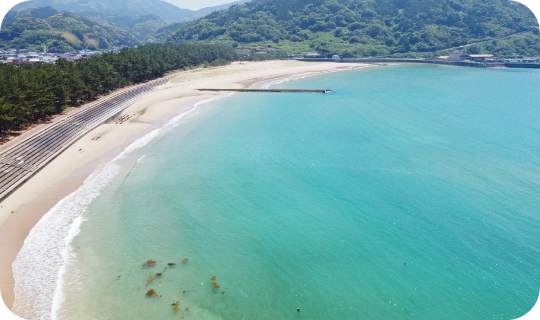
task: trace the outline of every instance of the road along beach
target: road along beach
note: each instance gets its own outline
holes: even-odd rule
[[[196,89],[203,88],[226,88],[237,89],[248,88],[256,82],[295,76],[305,76],[327,72],[343,71],[366,67],[357,63],[349,64],[308,63],[293,61],[270,61],[266,62],[236,62],[228,66],[181,73],[139,99],[113,119],[95,128],[69,146],[60,154],[17,189],[10,193],[0,204],[0,285],[4,302],[11,309],[15,298],[14,290],[15,282],[12,271],[12,264],[29,233],[45,214],[60,201],[78,189],[90,175],[120,154],[128,146],[138,139],[164,125],[168,120],[191,109],[196,102],[208,99],[220,93],[201,92]],[[9,144],[11,148],[18,141],[14,141]]]

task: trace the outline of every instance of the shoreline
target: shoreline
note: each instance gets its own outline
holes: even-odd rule
[[[132,143],[151,132],[162,127],[174,117],[188,110],[194,103],[209,99],[217,94],[204,94],[194,90],[209,85],[220,88],[226,87],[245,88],[259,82],[280,79],[295,78],[330,72],[344,71],[367,67],[366,65],[350,64],[306,63],[291,61],[270,61],[266,62],[237,62],[227,66],[209,70],[205,69],[187,74],[180,74],[171,81],[160,87],[154,92],[140,99],[121,113],[120,117],[131,117],[128,121],[115,125],[114,120],[99,126],[75,143],[7,198],[0,205],[0,254],[1,258],[0,271],[0,286],[3,298],[8,308],[12,309],[15,296],[13,291],[15,283],[12,271],[12,264],[29,233],[45,214],[61,200],[77,190],[91,174],[97,171],[120,154]]]

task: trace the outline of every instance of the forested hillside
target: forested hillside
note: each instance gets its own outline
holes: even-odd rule
[[[113,26],[103,21],[70,13],[63,13],[56,11],[53,7],[45,8],[31,9],[24,11],[12,18],[16,21],[8,25],[4,25],[0,31],[0,49],[11,48],[26,48],[31,50],[41,48],[45,43],[50,51],[61,52],[83,49],[107,49],[114,45],[135,45],[139,43],[135,37],[124,29]]]
[[[255,0],[248,3],[234,6],[227,10],[216,12],[195,21],[186,22],[166,39],[169,43],[181,40],[211,42],[221,41],[235,45],[268,45],[297,53],[315,51],[330,56],[336,53],[346,57],[355,56],[433,56],[447,49],[477,42],[483,43],[464,49],[474,51],[488,50],[500,55],[540,55],[540,39],[538,35],[538,23],[530,10],[521,4],[508,0]],[[496,40],[507,36],[512,36],[508,39]]]
[[[148,43],[162,43],[166,37],[170,35],[171,33],[180,28],[183,23],[175,23],[163,27],[159,29],[145,39]]]
[[[159,16],[169,23],[181,22],[196,19],[218,10],[228,8],[228,6],[222,5],[214,7],[205,8],[195,11],[187,9],[182,9],[182,0],[178,2],[179,6],[160,0],[31,0],[18,4],[11,11],[19,11],[34,7],[42,7],[51,6],[61,11],[71,12],[83,15],[103,18],[109,16],[142,16],[151,14]],[[231,4],[238,2],[230,0]],[[245,2],[246,0],[240,1]]]
[[[21,20],[26,18],[30,18],[45,19],[49,17],[61,13],[57,9],[50,6],[45,7],[41,7],[31,8],[24,10],[19,11],[11,10],[8,12],[2,21],[2,25],[5,26],[10,24]]]
[[[64,60],[59,60],[53,65],[49,64],[29,65],[19,67],[7,64],[0,64],[0,132],[6,132],[46,118],[51,115],[60,113],[67,107],[76,106],[122,87],[143,82],[161,77],[167,72],[202,65],[219,65],[228,64],[237,57],[231,47],[223,45],[198,45],[194,44],[176,45],[157,44],[141,46],[137,48],[125,48],[118,54],[109,53],[81,60],[78,64]]]
[[[130,45],[160,42],[173,31],[179,28],[182,22],[198,18],[217,10],[228,8],[227,5],[205,8],[195,11],[179,8],[169,3],[159,0],[30,0],[17,5],[10,10],[2,22],[2,31],[5,31],[4,38],[0,37],[0,48],[12,47],[24,49],[36,49],[37,45],[41,46],[45,42],[52,46],[53,50],[60,52],[83,48],[88,43],[90,49],[99,48],[106,48],[114,44],[125,44]],[[84,42],[84,37],[77,36],[88,32],[88,30],[75,33],[69,28],[56,29],[48,25],[47,21],[23,20],[30,19],[46,20],[50,17],[65,12],[69,16],[74,17],[90,27],[98,26],[95,35],[89,37],[89,43]],[[232,3],[247,2],[243,0]],[[101,33],[103,37],[96,36]]]
[[[180,8],[164,1],[158,0],[32,0],[18,4],[11,10],[15,11],[19,11],[34,7],[42,7],[51,6],[61,11],[71,12],[82,15],[99,17],[108,16],[141,16],[151,14],[157,15],[169,22],[176,22],[185,21],[190,19],[193,11]]]
[[[168,24],[165,20],[158,16],[153,14],[148,15],[140,16],[106,16],[101,18],[109,23],[109,24],[126,29],[140,41],[144,41],[150,36],[157,32],[158,30],[167,26]]]

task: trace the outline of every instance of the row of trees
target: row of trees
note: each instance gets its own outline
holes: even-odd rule
[[[60,113],[68,107],[76,106],[95,99],[100,96],[129,85],[141,83],[161,77],[167,72],[202,65],[222,65],[227,64],[236,59],[236,54],[231,47],[218,44],[208,44],[204,45],[192,44],[155,44],[129,48],[125,48],[118,54],[109,53],[84,59],[77,63],[59,59],[54,65],[42,64],[17,66],[8,64],[0,64],[0,132],[4,133],[47,118],[52,115]]]

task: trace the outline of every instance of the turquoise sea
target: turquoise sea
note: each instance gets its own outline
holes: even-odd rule
[[[332,88],[331,94],[238,94],[204,104],[146,145],[116,160],[116,174],[85,210],[79,234],[74,236],[61,283],[62,296],[52,317],[67,319],[347,319],[514,319],[527,313],[537,300],[540,286],[540,71],[407,65],[371,68],[316,76],[275,84],[272,88]],[[158,261],[151,268],[141,265],[150,259]],[[145,296],[148,289],[154,289],[159,297]],[[179,301],[180,312],[173,311],[175,301]]]

